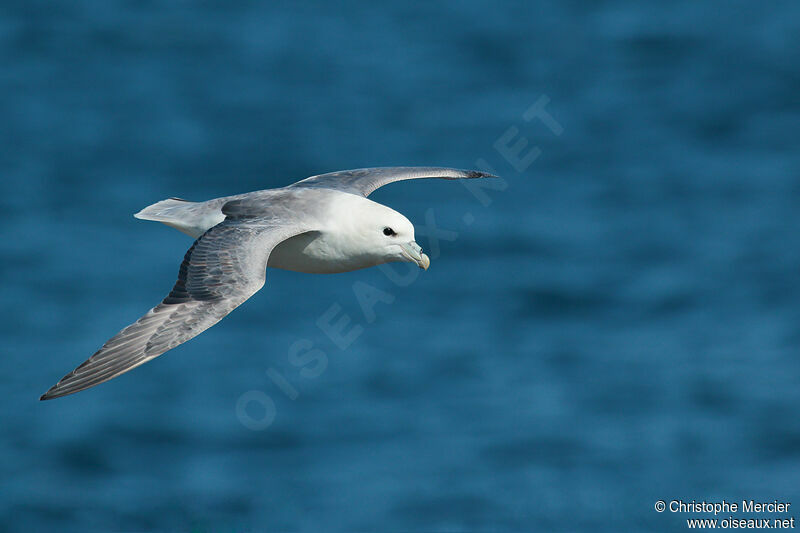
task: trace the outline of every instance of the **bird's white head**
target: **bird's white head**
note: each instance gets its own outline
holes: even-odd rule
[[[411,262],[426,270],[430,264],[430,260],[415,241],[415,234],[413,225],[405,216],[383,205],[364,198],[357,198],[352,205],[341,205],[346,212],[339,220],[346,220],[345,229],[351,254],[361,256],[362,261],[377,264],[392,262]]]

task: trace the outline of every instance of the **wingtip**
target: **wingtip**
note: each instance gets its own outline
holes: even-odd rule
[[[40,396],[39,401],[47,401],[63,397],[72,394],[79,391],[73,391],[65,392],[57,390],[55,386]]]
[[[65,392],[64,393],[64,389],[59,387],[60,382],[53,386],[40,396],[39,401],[45,401],[50,400],[62,397],[70,394],[75,391]]]
[[[487,172],[480,171],[476,171],[472,170],[474,171],[468,171],[466,172],[467,176],[465,177],[470,178],[498,178],[498,176],[492,174]]]

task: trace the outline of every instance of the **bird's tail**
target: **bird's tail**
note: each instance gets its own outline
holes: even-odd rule
[[[222,221],[225,217],[221,210],[221,202],[212,200],[208,202],[193,202],[177,198],[170,198],[150,205],[134,215],[138,219],[161,222],[193,237],[198,238],[209,229]]]

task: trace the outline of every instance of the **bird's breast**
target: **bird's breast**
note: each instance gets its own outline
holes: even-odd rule
[[[293,237],[284,241],[274,248],[270,255],[268,262],[268,267],[307,273],[340,273],[375,266],[383,261],[369,254],[360,253],[353,245],[335,234],[320,232],[308,232]]]

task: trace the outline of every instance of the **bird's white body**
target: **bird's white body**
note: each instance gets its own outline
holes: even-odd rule
[[[393,260],[406,261],[405,255],[387,253],[387,244],[414,242],[414,227],[406,217],[391,208],[354,194],[325,189],[318,189],[307,193],[319,197],[320,212],[314,215],[319,219],[317,229],[294,236],[278,244],[271,252],[268,262],[269,267],[306,273],[339,273],[371,267]],[[197,239],[226,218],[221,209],[224,203],[239,197],[233,196],[198,203],[175,199],[166,200],[148,207],[136,214],[136,218],[158,221],[175,228]],[[392,228],[396,235],[389,239],[381,233],[384,227]]]

